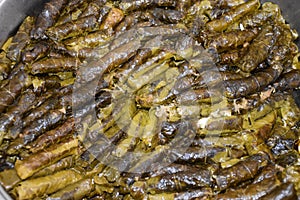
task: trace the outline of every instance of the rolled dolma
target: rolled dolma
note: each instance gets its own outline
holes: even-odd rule
[[[216,195],[215,199],[222,200],[220,199],[227,200],[249,199],[259,199],[269,193],[278,186],[279,182],[275,177],[274,177],[271,178],[262,180],[261,182],[255,184],[251,184],[244,188],[238,189],[230,189],[223,194]]]
[[[246,78],[237,79],[233,80],[228,80],[224,82],[225,88],[225,95],[229,98],[235,98],[244,97],[254,93],[260,91],[268,85],[272,83],[279,77],[283,70],[282,66],[277,66],[273,68],[273,67],[265,69],[254,74]]]
[[[36,62],[31,65],[31,72],[32,74],[49,73],[53,73],[69,71],[75,71],[80,67],[81,63],[79,59],[77,58],[70,57],[67,57],[63,58],[50,58],[42,60]]]
[[[21,200],[22,199],[31,199],[37,197],[41,197],[45,195],[46,194],[50,194],[59,190],[65,187],[82,179],[83,175],[73,169],[69,169],[71,170],[66,170],[60,171],[52,175],[37,178],[23,181],[24,182],[19,183],[17,187],[16,186],[13,192],[13,193],[15,197]]]
[[[35,152],[37,152],[52,144],[54,144],[59,141],[66,137],[71,134],[68,134],[74,131],[73,130],[75,127],[75,123],[73,118],[69,118],[61,125],[43,134],[39,137],[33,142],[27,146],[25,147],[30,149],[30,151]]]
[[[16,34],[13,38],[12,42],[8,50],[7,55],[8,58],[15,62],[19,61],[22,51],[25,47],[30,41],[30,32],[33,27],[34,19],[34,18],[29,16],[24,20]]]
[[[63,123],[66,117],[64,111],[58,110],[53,110],[48,112],[40,118],[33,122],[23,130],[22,134],[19,134],[19,137],[11,142],[10,147],[9,145],[8,151],[10,154],[14,154],[14,153],[22,148],[26,145],[33,141],[39,136],[52,128],[56,125]]]
[[[30,63],[45,56],[46,56],[47,53],[51,46],[52,45],[50,41],[44,42],[46,41],[39,41],[39,42],[28,45],[23,51],[22,54],[22,61],[26,63]]]
[[[179,191],[183,191],[189,188],[200,188],[206,186],[210,186],[211,182],[211,174],[209,170],[199,169],[200,170],[184,172],[180,172],[173,174],[160,177],[154,177],[147,180],[147,182],[148,186],[147,191],[153,194],[158,193],[166,192]]]
[[[17,74],[10,79],[5,87],[0,88],[0,112],[3,112],[8,106],[12,104],[17,97],[21,94],[21,92],[29,86],[31,85],[31,78],[28,74],[21,70],[22,71],[17,72]]]
[[[54,110],[52,109],[58,108],[59,100],[51,95],[52,96],[48,97],[38,98],[39,102],[39,103],[37,106],[30,110],[30,111],[27,116],[26,115],[23,119],[23,123],[24,127],[26,127],[32,123],[34,121],[35,121],[40,118],[48,112],[50,111],[48,110]]]
[[[48,200],[57,200],[55,199],[66,200],[71,199],[76,200],[80,200],[85,197],[90,195],[90,194],[94,189],[94,181],[91,179],[83,179],[62,189],[46,198]]]
[[[53,174],[59,171],[67,169],[73,167],[75,163],[76,157],[77,156],[76,154],[74,155],[68,156],[64,158],[63,158],[55,163],[52,164],[40,170],[31,176],[31,178],[33,178],[45,176]]]
[[[227,29],[228,26],[236,21],[248,13],[252,12],[260,7],[260,2],[257,0],[251,0],[243,4],[241,4],[237,6],[230,11],[224,14],[218,19],[213,20],[209,22],[206,24],[207,28],[211,31],[221,32]]]
[[[231,167],[222,169],[214,173],[214,178],[216,182],[218,190],[223,190],[230,187],[234,186],[244,181],[245,181],[255,177],[253,176],[258,173],[260,169],[261,168],[265,165],[265,161],[266,161],[265,155],[261,154],[256,154],[252,156],[251,156],[246,159],[239,162]]]
[[[261,9],[255,11],[248,14],[244,17],[241,19],[240,24],[245,28],[249,28],[258,27],[264,25],[267,21],[272,19],[273,20],[277,18],[277,17],[280,18],[280,10],[279,6],[271,2],[267,2],[263,4],[262,3]]]
[[[112,42],[111,49],[118,47],[131,41],[139,39],[146,43],[145,48],[152,48],[153,50],[157,49],[162,50],[171,50],[167,53],[174,52],[174,47],[177,42],[179,43],[177,49],[180,45],[181,50],[191,50],[189,45],[193,45],[193,41],[189,39],[189,41],[184,43],[182,40],[187,39],[183,34],[187,33],[187,28],[183,25],[167,25],[162,25],[153,27],[147,26],[143,26],[134,28],[122,33],[118,34],[116,38]],[[153,36],[163,36],[163,38],[157,38],[162,44],[158,43],[156,39],[151,40]],[[180,41],[178,42],[178,38],[173,34],[178,34]],[[158,48],[164,47],[166,49],[160,49]]]
[[[150,200],[165,199],[181,200],[190,199],[209,199],[214,195],[212,195],[213,193],[211,189],[211,188],[204,187],[204,188],[193,190],[188,190],[184,192],[174,193],[169,193],[155,194],[151,195],[153,194],[148,195],[148,199]]]
[[[259,34],[254,40],[251,44],[247,53],[244,57],[243,56],[238,64],[238,66],[242,71],[246,72],[250,72],[254,70],[261,63],[267,58],[269,53],[271,49],[275,43],[278,36],[275,31],[274,27],[270,25],[267,25],[262,28],[262,30]]]
[[[206,147],[202,148],[196,147],[190,147],[182,154],[177,155],[178,157],[178,159],[174,162],[183,164],[186,163],[192,163],[190,164],[197,163],[204,163],[208,162],[209,159],[214,157],[217,154],[221,152],[225,152],[226,150],[225,148],[214,146],[216,147]],[[172,154],[172,151],[169,153]],[[175,153],[176,155],[176,150]]]
[[[144,0],[138,1],[122,0],[120,3],[119,7],[123,10],[127,12],[129,12],[135,10],[140,10],[148,7],[157,6],[172,7],[176,6],[176,1],[172,0]]]
[[[181,164],[171,163],[173,164],[167,165],[169,166],[161,167],[160,169],[153,171],[152,170],[149,174],[149,177],[153,177],[166,175],[173,174],[179,172],[188,171],[192,171],[197,170],[197,168],[196,166]]]
[[[238,31],[234,31],[223,33],[212,38],[208,45],[208,46],[216,48],[219,51],[217,52],[221,52],[225,50],[230,50],[238,47],[239,46],[243,45],[248,42],[255,38],[258,33],[258,30],[256,29],[250,29],[248,30]]]
[[[284,183],[274,189],[268,194],[259,199],[263,200],[267,200],[271,199],[278,200],[290,200],[297,199],[298,197],[295,189],[293,184],[291,183]]]
[[[264,180],[265,179],[269,179],[277,176],[277,175],[279,171],[274,164],[268,164],[268,165],[264,167],[260,173],[255,177],[252,183],[253,184],[255,184]]]
[[[84,33],[85,32],[90,32],[99,29],[99,25],[95,16],[91,15],[86,17],[78,19],[74,21],[63,24],[57,26],[51,27],[47,29],[46,34],[52,39],[56,41],[60,41],[64,39],[80,35]]]
[[[63,10],[61,14],[58,18],[55,24],[55,25],[59,25],[75,20],[77,20],[79,17],[84,11],[88,5],[88,3],[82,0],[75,0],[79,2],[77,2],[73,4],[69,4],[72,2],[70,0],[67,5],[66,5],[64,10]]]
[[[93,61],[89,63],[88,62],[88,67],[84,68],[78,72],[78,81],[81,83],[87,83],[92,81],[96,79],[94,78],[100,77],[101,74],[111,70],[115,67],[125,62],[130,59],[130,57],[134,55],[134,54],[140,47],[140,41],[132,41],[115,49],[115,50],[108,53],[103,57],[99,60]]]
[[[90,33],[89,34],[84,36],[73,38],[68,39],[64,41],[64,44],[68,47],[66,48],[70,49],[78,51],[80,48],[87,47],[96,47],[100,46],[110,40],[111,38],[104,34],[103,31],[98,31]]]
[[[78,149],[79,144],[78,139],[71,139],[59,144],[54,145],[42,151],[32,154],[28,157],[27,157],[22,160],[17,160],[15,164],[15,167],[17,172],[20,177],[20,178],[25,179],[29,177],[41,169],[63,158],[76,153]]]
[[[282,75],[276,83],[274,83],[274,87],[275,85],[276,89],[278,89],[282,91],[290,89],[294,89],[300,87],[300,70],[298,69],[293,69],[295,70],[291,70],[291,71],[284,74],[282,74]]]
[[[8,135],[8,131],[11,126],[13,125],[15,121],[20,120],[20,119],[24,114],[26,112],[34,105],[36,99],[36,95],[34,94],[32,90],[27,90],[20,98],[16,105],[14,107],[10,107],[5,114],[3,114],[0,118],[0,125],[1,123],[0,132],[5,132],[8,138],[12,138],[16,136],[14,135]]]
[[[68,1],[69,0],[51,0],[50,2],[46,3],[42,11],[38,16],[35,22],[35,25],[31,32],[31,37],[36,38],[34,39],[45,38],[45,36],[44,34],[46,30],[47,29],[53,25],[54,25],[60,14],[63,9]]]

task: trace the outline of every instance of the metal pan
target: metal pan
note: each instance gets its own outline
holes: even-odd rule
[[[15,33],[18,27],[25,17],[29,15],[35,15],[40,12],[44,4],[50,0],[0,0],[0,47],[9,36]],[[273,2],[279,5],[281,8],[283,15],[287,21],[287,22],[291,24],[291,27],[295,29],[300,33],[300,0],[261,0],[262,3],[269,1]],[[7,200],[13,200],[0,185],[0,199]],[[300,105],[300,90],[294,92],[294,97],[299,107]],[[298,38],[297,43],[300,48],[300,41]]]
[[[7,38],[9,36],[16,32],[17,28],[26,16],[31,15],[35,15],[40,12],[43,6],[42,5],[48,1],[50,0],[0,0],[0,47]]]

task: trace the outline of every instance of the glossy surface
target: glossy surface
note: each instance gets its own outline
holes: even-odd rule
[[[129,188],[123,187],[124,191],[128,189],[127,193],[133,197],[143,197],[144,193],[177,192],[186,192],[186,188],[196,188],[199,186],[212,187],[212,175],[218,189],[224,190],[231,187],[254,178],[265,165],[268,160],[273,159],[269,149],[264,143],[263,139],[268,138],[268,133],[275,122],[275,111],[269,110],[267,106],[263,106],[253,112],[249,113],[248,119],[249,123],[243,122],[239,120],[241,118],[231,118],[225,121],[225,129],[233,132],[237,129],[235,126],[247,129],[251,126],[258,132],[254,134],[243,133],[242,137],[245,142],[245,147],[250,157],[237,163],[237,159],[232,162],[222,163],[222,167],[228,167],[223,169],[214,170],[212,165],[211,169],[183,172],[179,171],[171,175],[151,177],[147,181],[141,180],[137,181]],[[32,198],[40,195],[39,190],[43,193],[49,194],[63,188],[62,176],[70,175],[69,183],[84,178],[70,170],[66,170],[62,173],[58,172],[56,174],[48,176],[49,180],[44,177],[23,181],[20,185],[16,187],[16,193],[22,198]],[[73,150],[73,146],[63,142],[62,146],[51,145],[46,152],[38,153],[31,155],[25,159],[16,162],[16,168],[18,175],[22,178],[26,178],[31,175],[40,170],[41,166],[47,165],[48,167],[52,166],[53,157],[69,156],[69,150]],[[59,121],[63,123],[66,118],[63,118],[61,109],[48,112],[44,114],[42,119],[36,118],[37,120],[24,129],[24,134],[12,142],[8,148],[8,153],[12,154],[20,148],[30,142],[41,134],[49,134],[50,127],[57,126]],[[143,141],[148,129],[143,130],[143,127],[149,122],[155,124],[157,119],[145,111],[138,111],[137,115],[123,116],[118,116],[122,122],[124,122],[123,126],[128,126],[128,138],[120,141],[124,143],[125,148],[120,147],[116,149],[117,155],[123,155],[128,151],[135,149],[139,150],[144,147],[138,144],[131,135],[138,135]],[[122,46],[119,46],[114,49],[116,55],[121,54],[125,48],[130,50],[122,57],[114,58],[114,53],[109,53],[104,58],[105,70],[110,71],[130,58],[135,55],[134,40]],[[165,70],[169,72],[162,63],[157,69],[157,73],[150,74],[150,76],[144,76],[144,72],[148,72],[148,68],[143,68],[139,71],[133,72],[127,80],[133,90],[138,90],[153,81],[155,77],[161,74],[160,72]],[[207,155],[197,154],[198,147],[191,147],[181,158],[182,162],[188,162],[192,163],[198,159],[209,158],[214,159],[217,163],[228,156],[221,153],[226,149],[222,147],[215,149],[207,148]],[[253,186],[249,186],[244,189],[224,193],[225,197],[235,197],[236,194],[252,194],[258,197],[265,196],[267,189],[274,190],[270,186],[277,187],[276,183],[277,179],[265,179],[265,181]],[[109,128],[109,123],[114,123],[113,118],[101,127],[96,126],[91,127],[87,138],[91,139],[97,139],[93,131],[98,131],[103,129],[105,136],[115,143],[123,133],[119,134],[118,129]],[[290,126],[294,126],[296,114],[293,113],[295,107],[275,105],[274,109],[280,109],[281,118]],[[284,159],[281,155],[282,151],[286,155],[290,155],[280,148],[280,144],[275,141],[272,151],[278,151],[280,155],[277,160],[283,167],[296,162],[292,159],[290,160]],[[60,193],[54,195],[60,196],[71,191],[78,186],[92,188],[89,177],[85,177],[83,181],[67,187]],[[106,168],[104,177],[110,182],[115,182],[120,178],[120,174],[114,170]],[[140,102],[137,107],[131,106],[132,102],[130,100],[125,102],[123,108],[117,112],[122,114],[124,109],[128,109],[133,113],[140,106],[147,107],[147,105]],[[217,121],[211,121],[208,117],[206,125],[199,125],[201,129],[218,131]],[[64,108],[68,103],[68,95],[61,93],[63,101],[54,101],[52,105],[56,108]],[[149,164],[142,161],[136,163],[133,161],[134,173],[136,169],[149,168]],[[94,145],[89,150],[99,149],[98,145],[105,150],[110,148],[100,140]],[[26,88],[26,85],[11,84],[12,86],[11,92],[17,96],[20,92],[15,87]],[[231,158],[240,158],[243,154],[243,150],[238,153],[236,151],[230,154]],[[80,191],[73,195],[80,198],[90,191],[90,189]],[[93,75],[99,71],[96,61],[91,67]],[[82,161],[92,164],[95,158],[91,158]],[[7,99],[1,98],[2,102],[11,104],[11,99]],[[163,102],[168,96],[164,95],[160,96],[160,90],[157,91]],[[158,161],[154,157],[146,157],[154,163]],[[94,80],[95,77],[85,77],[81,74],[85,80]],[[150,97],[148,93],[142,93],[141,97]],[[97,158],[106,152],[98,151]],[[38,160],[36,157],[44,158],[35,163],[31,160]],[[95,179],[96,184],[105,184],[99,180]],[[132,122],[126,121],[128,117],[133,118]],[[53,148],[57,150],[55,155],[51,150]],[[255,190],[256,187],[262,188],[263,191]],[[210,98],[210,96],[203,96],[204,100]],[[180,196],[180,193],[174,193],[175,197]],[[124,84],[119,84],[121,88],[127,86]],[[58,181],[61,184],[55,185],[54,181]],[[168,133],[163,134],[168,140]],[[89,102],[82,102],[86,105],[90,105]],[[117,131],[116,137],[111,134]],[[110,185],[108,189],[113,189],[114,186]],[[25,93],[21,100],[26,99]],[[99,99],[105,100],[105,95]],[[184,137],[190,140],[186,133]],[[264,150],[264,154],[257,153]],[[228,173],[234,176],[229,178]],[[253,144],[248,141],[256,141]],[[206,71],[202,69],[203,75]],[[213,78],[211,82],[216,83]],[[261,183],[266,189],[260,186]],[[145,33],[150,35],[150,31]],[[289,84],[293,85],[293,80]],[[28,94],[30,97],[30,91],[28,90]],[[109,100],[111,95],[107,95]],[[51,186],[46,188],[46,184]],[[292,155],[291,158],[297,158]],[[129,165],[133,163],[125,163]],[[281,190],[285,191],[285,187]]]

